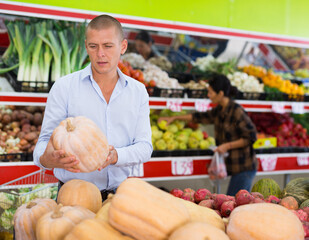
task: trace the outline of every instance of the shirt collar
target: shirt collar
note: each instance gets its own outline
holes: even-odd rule
[[[82,80],[86,79],[90,79],[92,82],[93,78],[92,75],[91,62],[89,65],[84,68],[81,74],[81,78]],[[122,87],[123,87],[127,86],[128,82],[127,78],[126,78],[127,76],[121,72],[121,71],[117,66],[117,71],[119,78],[120,79],[118,79]]]

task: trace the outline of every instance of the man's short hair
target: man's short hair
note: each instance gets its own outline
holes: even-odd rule
[[[104,15],[100,15],[91,20],[88,25],[85,33],[87,39],[87,32],[89,28],[93,29],[98,30],[104,29],[113,26],[115,27],[119,34],[121,42],[124,38],[124,35],[121,23],[116,19],[113,17],[109,15],[103,14]]]

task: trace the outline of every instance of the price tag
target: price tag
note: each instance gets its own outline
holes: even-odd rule
[[[296,114],[303,114],[304,112],[304,103],[301,103],[296,102],[292,103],[292,112]]]
[[[132,167],[131,172],[129,176],[132,177],[142,177],[144,176],[144,172],[143,163],[137,165],[135,165]]]
[[[275,102],[272,104],[272,108],[273,112],[282,114],[285,113],[285,107],[284,103],[279,102]]]
[[[307,156],[298,156],[297,159],[298,166],[305,166],[309,165],[309,157]]]
[[[196,100],[195,103],[195,109],[200,112],[205,112],[209,109],[210,103],[209,105],[209,101],[205,100]]]
[[[171,111],[176,112],[181,112],[182,110],[182,100],[178,99],[173,99],[175,100],[168,100],[167,103],[167,109],[168,107]]]
[[[275,170],[277,161],[277,157],[275,156],[262,156],[264,157],[260,157],[260,161],[262,166],[263,171],[271,171]]]
[[[193,173],[193,160],[190,158],[178,158],[176,159],[172,159],[172,174],[175,175],[192,175]]]

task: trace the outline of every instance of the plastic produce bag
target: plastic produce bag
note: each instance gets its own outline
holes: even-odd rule
[[[215,152],[213,156],[212,160],[208,168],[208,173],[210,177],[211,180],[223,179],[227,177],[226,164],[225,166],[224,157],[227,155],[220,154],[217,152]]]

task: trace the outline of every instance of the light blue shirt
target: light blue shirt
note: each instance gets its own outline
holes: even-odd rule
[[[60,168],[54,168],[54,174],[61,182],[66,182],[72,179],[82,179],[94,183],[100,190],[107,189],[113,189],[119,186],[120,183],[127,178],[134,168],[150,159],[153,150],[151,140],[151,129],[149,115],[150,111],[149,106],[149,97],[144,85],[136,80],[125,75],[117,68],[119,78],[108,104],[107,103],[98,85],[92,76],[91,65],[89,64],[86,68],[63,77],[55,82],[48,96],[41,132],[36,146],[34,152],[34,163],[38,166],[44,168],[40,163],[39,158],[44,152],[54,129],[58,126],[61,121],[68,117],[84,116],[90,118],[96,123],[106,136],[109,144],[114,146],[118,155],[118,161],[115,165],[111,165],[100,171],[97,170],[89,173],[73,173]]]

